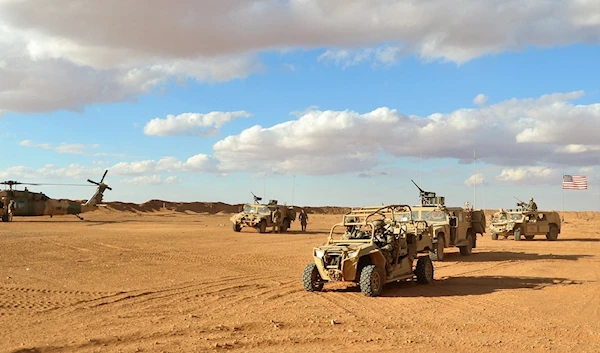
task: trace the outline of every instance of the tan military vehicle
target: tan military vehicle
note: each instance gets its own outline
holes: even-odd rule
[[[325,244],[313,249],[313,262],[305,267],[302,277],[303,288],[307,291],[321,291],[325,282],[346,281],[358,283],[363,294],[371,297],[381,295],[385,283],[416,278],[417,283],[427,284],[433,282],[434,270],[432,262],[427,254],[433,246],[429,225],[424,221],[413,221],[410,205],[390,205],[358,208],[344,215],[342,222],[334,225]],[[412,266],[416,259],[416,266]]]
[[[466,256],[471,255],[473,248],[476,248],[477,234],[484,235],[486,228],[486,218],[483,210],[479,209],[456,207],[445,207],[445,197],[441,196],[436,196],[435,192],[427,192],[423,190],[415,183],[420,192],[421,205],[412,207],[413,215],[413,219],[426,221],[433,228],[432,232],[433,236],[433,251],[429,253],[432,260],[441,261],[444,259],[445,248],[452,247],[458,247],[461,255]]]
[[[490,228],[491,238],[496,241],[500,235],[505,238],[512,235],[515,241],[521,240],[521,236],[524,236],[526,240],[531,240],[537,235],[545,235],[547,240],[556,241],[561,231],[561,221],[559,213],[555,211],[532,211],[524,207],[515,209],[501,210],[492,216]]]
[[[254,204],[244,204],[241,210],[238,214],[233,215],[230,219],[232,223],[232,229],[236,232],[240,232],[243,227],[251,227],[256,229],[261,233],[265,233],[269,228],[276,227],[280,233],[286,232],[290,228],[291,224],[296,218],[296,212],[292,207],[282,206],[277,204],[278,200],[270,200],[268,204],[260,204],[259,201],[263,199],[254,195]],[[281,214],[281,216],[278,224],[275,224],[273,214],[278,208]]]

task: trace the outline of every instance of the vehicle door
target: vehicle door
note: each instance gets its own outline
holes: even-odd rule
[[[547,214],[543,212],[539,212],[538,214],[537,212],[537,222],[536,220],[537,225],[537,229],[538,233],[543,234],[547,234],[549,231],[548,215]]]
[[[525,214],[525,219],[526,225],[525,230],[526,234],[539,234],[538,229],[537,215],[533,212],[529,212]]]

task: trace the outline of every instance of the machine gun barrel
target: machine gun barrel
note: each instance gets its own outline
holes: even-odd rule
[[[414,180],[411,179],[411,180],[416,187],[417,187],[421,194],[425,193],[425,191],[418,186],[414,181]]]

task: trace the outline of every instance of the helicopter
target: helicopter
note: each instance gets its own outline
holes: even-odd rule
[[[97,185],[97,189],[91,198],[84,203],[80,203],[62,199],[53,199],[42,193],[29,191],[27,187],[22,190],[13,189],[13,185],[58,185],[89,186],[86,184],[49,184],[23,183],[11,180],[0,182],[0,185],[8,185],[8,190],[0,190],[0,219],[4,222],[10,222],[14,216],[48,216],[72,214],[82,220],[84,219],[79,214],[95,210],[102,205],[103,194],[106,189],[111,190],[113,189],[103,182],[108,170],[105,171],[99,183],[88,179],[87,182]]]

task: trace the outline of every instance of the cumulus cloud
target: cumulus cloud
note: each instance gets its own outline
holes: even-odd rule
[[[488,100],[488,97],[484,94],[479,94],[473,99],[473,103],[478,105],[482,106],[486,104]]]
[[[402,55],[414,54],[426,60],[441,60],[462,63],[483,55],[521,49],[531,45],[543,47],[574,43],[599,43],[597,2],[580,0],[560,1],[537,1],[524,6],[522,0],[508,0],[492,2],[466,0],[403,2],[392,0],[356,0],[350,5],[344,0],[233,1],[211,0],[202,1],[184,0],[167,3],[157,0],[140,2],[113,0],[90,2],[81,7],[77,0],[33,1],[0,1],[0,112],[35,112],[62,109],[76,110],[89,103],[131,100],[139,94],[149,92],[170,80],[224,81],[241,78],[264,69],[258,56],[264,51],[324,48],[320,59],[346,66],[370,60],[382,64],[394,63]]]
[[[498,180],[508,182],[526,182],[532,184],[543,182],[547,182],[553,179],[559,180],[557,171],[550,168],[545,167],[541,166],[526,166],[528,167],[511,168],[507,168],[502,170],[500,175],[496,177]]]
[[[166,184],[172,184],[177,183],[181,181],[181,179],[175,176],[170,176],[164,179],[158,175],[147,175],[149,176],[143,175],[145,176],[137,176],[132,178],[126,179],[121,179],[120,182],[126,184],[138,185],[143,184],[155,185]]]
[[[253,126],[236,135],[229,136],[214,145],[215,156],[218,160],[220,169],[226,171],[253,171],[270,170],[283,173],[300,172],[311,174],[332,174],[352,172],[363,172],[381,163],[380,156],[408,157],[422,154],[424,158],[452,158],[464,163],[471,163],[473,151],[477,152],[478,159],[483,162],[505,166],[556,165],[593,165],[599,160],[595,148],[600,131],[600,104],[574,105],[569,101],[582,97],[583,91],[545,95],[538,98],[513,99],[476,109],[461,109],[448,113],[437,113],[424,117],[401,114],[393,109],[383,107],[363,114],[349,110],[337,111],[308,110],[297,114],[297,119],[280,123],[271,127]],[[573,144],[580,145],[574,153],[564,154],[563,150]]]
[[[245,111],[223,112],[219,111],[215,111],[206,114],[194,113],[184,113],[176,116],[172,115],[168,115],[165,119],[156,118],[149,121],[144,128],[145,135],[169,136],[184,135],[197,135],[201,136],[216,135],[220,127],[224,124],[237,118],[251,116],[251,114]]]
[[[478,173],[471,176],[465,180],[464,184],[468,186],[479,185],[484,184],[485,182],[485,178],[483,174],[479,173]]]
[[[189,158],[185,161],[182,161],[174,157],[164,157],[158,160],[149,160],[129,162],[121,162],[114,165],[110,169],[115,175],[137,175],[153,173],[172,172],[216,172],[216,162],[213,157],[203,154],[198,154]]]

